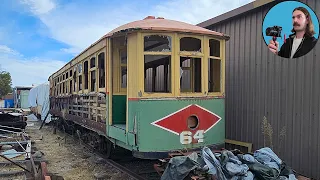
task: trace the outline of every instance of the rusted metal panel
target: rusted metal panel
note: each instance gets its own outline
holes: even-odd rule
[[[230,35],[230,40],[226,42],[226,138],[239,141],[249,142],[253,144],[253,151],[265,146],[264,139],[261,128],[263,117],[266,116],[273,129],[273,149],[287,164],[306,176],[316,179],[320,179],[320,173],[319,169],[320,163],[320,134],[319,130],[320,126],[320,72],[320,47],[319,43],[306,56],[295,59],[285,59],[272,54],[267,48],[262,35],[262,23],[265,15],[268,11],[276,2],[271,3],[255,8],[250,8],[250,10],[221,21],[214,18],[210,21],[216,24],[210,24],[206,23],[206,28],[224,33]],[[314,0],[304,0],[303,3],[305,3],[315,11],[318,17],[320,17],[320,1]],[[285,138],[281,140],[279,135],[285,126]]]
[[[90,129],[100,134],[105,135],[106,135],[106,124],[100,123],[92,120],[86,119],[88,118],[83,118],[76,115],[66,114],[66,116],[65,116],[67,120],[70,120],[80,125],[82,125],[89,128]]]

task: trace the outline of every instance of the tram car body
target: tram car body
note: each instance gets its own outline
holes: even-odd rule
[[[108,33],[78,55],[63,67],[49,77],[50,85],[50,110],[51,114],[78,125],[92,133],[96,133],[110,144],[122,147],[131,151],[134,157],[147,159],[164,158],[171,152],[197,150],[204,146],[220,148],[224,146],[225,134],[225,82],[225,42],[229,39],[227,35],[182,22],[149,16],[144,19],[132,22],[119,27]],[[107,146],[108,151],[113,146]]]

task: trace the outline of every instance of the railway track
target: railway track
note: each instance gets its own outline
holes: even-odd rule
[[[157,162],[154,160],[145,160],[134,158],[130,152],[122,148],[118,147],[114,151],[110,158],[110,152],[105,151],[101,152],[101,148],[97,148],[91,143],[87,143],[80,137],[78,133],[71,133],[77,130],[71,130],[65,125],[61,127],[57,126],[57,129],[61,132],[66,136],[74,140],[86,148],[94,152],[94,154],[103,159],[103,162],[110,165],[120,171],[128,175],[131,179],[140,180],[159,180],[160,178],[159,174],[153,169],[153,165]],[[52,124],[53,128],[55,128],[56,124]],[[73,124],[77,127],[79,125]]]

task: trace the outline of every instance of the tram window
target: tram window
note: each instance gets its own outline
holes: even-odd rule
[[[145,81],[144,82],[145,92],[158,92],[167,93],[171,92],[171,85],[170,87],[171,79],[170,71],[171,67],[170,64],[171,60],[171,56],[169,55],[145,55],[144,58],[144,77]]]
[[[73,82],[73,91],[76,92],[77,82],[77,80],[75,74],[77,73],[74,73],[73,80],[74,84]]]
[[[127,86],[127,67],[121,67],[121,88],[126,88]]]
[[[220,41],[214,39],[210,39],[209,42],[210,52],[210,56],[220,57]]]
[[[105,86],[105,56],[104,51],[102,54],[101,52],[98,56],[98,60],[99,74],[99,88],[104,88]]]
[[[181,92],[201,92],[201,58],[196,58],[180,57],[180,86]]]
[[[209,92],[220,92],[221,90],[221,60],[215,59],[210,58],[209,61],[209,66],[208,64],[209,70]]]
[[[120,52],[121,64],[127,64],[127,51],[125,50],[121,50]]]
[[[84,89],[88,89],[88,79],[89,81],[88,76],[88,61],[85,61],[84,64]]]
[[[79,90],[82,90],[82,75],[81,75],[77,78],[79,78]]]
[[[69,90],[71,94],[72,92],[72,80],[70,80],[69,86]]]
[[[184,37],[180,39],[180,51],[192,51],[201,52],[201,40],[196,38],[190,37]]]
[[[161,52],[171,52],[171,38],[170,36],[156,35],[151,35],[149,36],[145,36],[144,39],[144,51]]]
[[[127,51],[125,50],[121,50],[120,53],[120,58],[121,62],[120,66],[121,72],[121,88],[127,88]]]
[[[96,67],[95,66],[95,57],[92,57],[90,60],[90,68]]]
[[[95,91],[96,89],[96,75],[95,71],[91,71],[91,91]]]
[[[82,72],[82,64],[78,64],[78,73],[81,74]]]

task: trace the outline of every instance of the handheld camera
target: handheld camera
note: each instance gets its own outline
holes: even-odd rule
[[[281,37],[281,35],[282,27],[280,26],[272,26],[274,27],[270,27],[266,28],[266,36],[271,36],[273,37],[273,41],[276,41],[277,37]]]

